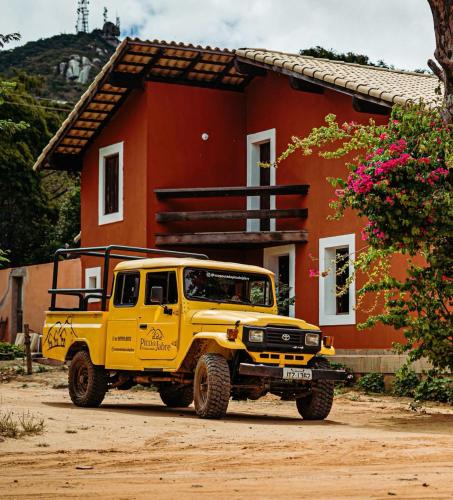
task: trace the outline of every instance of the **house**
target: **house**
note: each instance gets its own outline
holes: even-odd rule
[[[355,326],[366,316],[364,312],[355,309],[357,283],[353,282],[344,296],[336,297],[334,290],[348,275],[332,273],[318,279],[309,277],[309,268],[327,269],[335,259],[353,258],[363,244],[359,233],[365,223],[350,213],[340,221],[328,221],[329,201],[335,194],[325,177],[344,175],[344,162],[294,154],[277,168],[260,168],[259,162],[274,162],[294,135],[303,136],[322,123],[326,114],[335,113],[341,121],[368,121],[370,117],[381,123],[386,121],[393,104],[420,100],[435,101],[437,79],[429,75],[390,70],[259,49],[223,50],[216,48],[127,38],[123,41],[37,160],[34,169],[61,169],[81,172],[81,246],[95,246],[113,243],[178,250],[202,251],[212,258],[262,265],[273,270],[296,299],[286,312],[320,325],[326,334],[335,336],[335,346],[345,349],[386,349],[402,335],[384,326],[360,333]],[[84,283],[96,287],[102,270],[86,257],[83,262]]]

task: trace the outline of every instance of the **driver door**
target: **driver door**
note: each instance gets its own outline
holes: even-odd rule
[[[175,358],[178,352],[180,312],[177,283],[176,270],[154,270],[146,272],[145,292],[144,301],[140,308],[137,327],[137,346],[136,351],[140,360],[171,360]],[[156,286],[163,287],[163,304],[151,303],[151,288]]]

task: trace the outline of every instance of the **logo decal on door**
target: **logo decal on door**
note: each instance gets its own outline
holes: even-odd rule
[[[175,346],[175,342],[171,344],[165,343],[165,337],[163,332],[159,329],[152,328],[145,333],[149,338],[140,337],[140,350],[159,351],[169,351]]]

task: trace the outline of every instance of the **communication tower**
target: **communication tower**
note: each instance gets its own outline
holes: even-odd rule
[[[88,8],[89,0],[78,0],[77,17],[76,32],[78,33],[83,32],[88,33],[88,18],[89,10]]]

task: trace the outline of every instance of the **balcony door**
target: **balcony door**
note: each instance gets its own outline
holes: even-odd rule
[[[272,186],[276,184],[275,167],[265,168],[261,167],[259,163],[268,163],[273,164],[275,161],[275,153],[276,129],[271,129],[254,134],[247,135],[247,186]],[[251,196],[247,197],[247,210],[266,210],[275,208],[275,197],[268,194],[263,194],[259,196]],[[247,231],[275,231],[275,219],[247,219]]]

